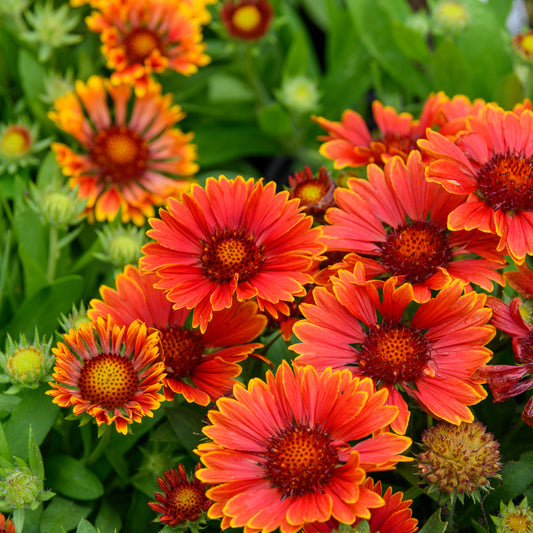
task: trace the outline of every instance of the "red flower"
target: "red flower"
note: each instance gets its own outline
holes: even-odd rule
[[[220,19],[229,35],[235,38],[250,41],[258,40],[266,34],[270,26],[274,14],[271,4],[266,0],[230,0],[223,2],[220,12]]]

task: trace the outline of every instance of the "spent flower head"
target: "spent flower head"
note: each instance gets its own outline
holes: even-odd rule
[[[425,430],[422,436],[422,442],[423,452],[417,456],[418,463],[417,467],[421,476],[429,486],[428,492],[449,495],[452,499],[456,497],[464,502],[464,495],[470,496],[474,501],[479,501],[480,490],[490,490],[490,477],[500,477],[498,473],[502,466],[500,462],[499,444],[480,422],[455,424],[440,423]]]
[[[33,341],[29,342],[25,334],[21,334],[18,342],[15,342],[11,336],[7,334],[5,351],[0,353],[0,366],[2,370],[2,374],[0,374],[0,383],[11,383],[11,387],[5,392],[16,393],[22,388],[28,388],[35,389],[42,383],[47,382],[51,377],[51,372],[54,361],[54,358],[51,352],[51,346],[52,338],[45,342],[45,338],[39,339],[39,335],[36,327]]]
[[[47,62],[50,58],[54,49],[75,44],[82,40],[82,35],[74,35],[70,33],[77,25],[80,20],[80,15],[72,11],[68,4],[63,4],[56,9],[52,1],[47,0],[46,3],[42,2],[35,5],[33,11],[26,11],[25,16],[31,31],[22,32],[21,38],[25,41],[38,47],[38,59],[42,62]]]
[[[512,500],[506,505],[500,501],[500,511],[498,517],[492,516],[491,517],[496,527],[496,533],[528,533],[533,531],[533,510],[528,506],[527,497],[524,498],[517,507]]]

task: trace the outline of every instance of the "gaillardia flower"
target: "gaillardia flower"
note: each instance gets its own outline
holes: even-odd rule
[[[528,533],[533,530],[533,510],[528,506],[527,497],[524,497],[517,507],[512,500],[506,506],[501,500],[500,503],[499,516],[490,516],[496,526],[496,533]]]
[[[526,32],[521,32],[515,35],[512,40],[512,44],[516,52],[523,58],[530,62],[533,62],[533,30],[530,30]]]
[[[88,315],[92,320],[109,315],[118,325],[128,325],[136,320],[142,320],[148,327],[158,329],[160,333],[160,356],[165,365],[164,392],[167,399],[171,401],[176,393],[182,394],[187,401],[207,405],[223,395],[230,393],[241,368],[237,363],[243,360],[262,344],[252,342],[263,330],[268,320],[259,313],[255,302],[235,302],[230,308],[215,312],[205,331],[201,333],[197,328],[191,328],[186,325],[190,311],[186,309],[174,310],[162,291],[153,287],[159,278],[153,273],[142,273],[130,264],[116,279],[117,290],[104,286],[99,289],[103,300],[91,299]]]
[[[85,150],[86,154],[79,154],[64,144],[53,142],[52,147],[63,173],[68,176],[72,187],[78,186],[80,198],[87,199],[87,209],[90,216],[98,221],[112,221],[120,212],[122,223],[132,221],[137,225],[142,225],[146,217],[155,215],[154,205],[163,205],[169,195],[179,195],[190,186],[190,182],[180,178],[192,176],[199,166],[192,161],[196,156],[196,147],[191,144],[192,134],[186,134],[173,126],[185,116],[179,106],[171,106],[171,95],[162,96],[160,86],[152,83],[143,98],[132,95],[132,88],[127,85],[112,86],[109,81],[93,75],[86,84],[81,81],[76,82],[75,91],[57,99],[55,103],[55,110],[49,113],[50,119],[61,129],[76,138]]]
[[[244,527],[245,532],[259,531],[266,533],[280,528],[282,533],[296,533],[306,522],[324,522],[332,518],[350,524],[358,517],[369,518],[371,509],[384,505],[383,498],[363,484],[367,472],[392,469],[398,461],[410,460],[400,454],[410,445],[410,439],[389,432],[385,429],[397,415],[397,408],[386,405],[387,391],[376,391],[370,379],[354,378],[349,371],[332,372],[330,368],[319,374],[311,365],[293,370],[285,360],[274,374],[267,371],[266,382],[254,377],[246,387],[234,386],[234,398],[220,398],[215,409],[208,412],[210,423],[202,430],[212,441],[199,444],[197,451],[205,468],[197,471],[197,478],[211,485],[206,494],[215,502],[207,513],[210,518],[222,517],[222,527]]]
[[[498,251],[508,253],[516,263],[522,263],[527,255],[533,254],[533,173],[531,169],[533,158],[533,112],[525,107],[521,112],[505,111],[494,104],[487,104],[482,113],[468,118],[468,131],[461,133],[454,141],[428,129],[427,138],[419,141],[419,145],[430,161],[426,173],[427,180],[441,184],[448,192],[467,198],[449,214],[448,227],[451,231],[477,229],[499,236]]]
[[[408,425],[409,411],[400,389],[415,400],[427,413],[455,424],[473,420],[473,415],[468,406],[477,403],[487,396],[481,384],[485,381],[472,375],[491,358],[492,354],[485,346],[494,336],[495,329],[489,324],[491,309],[485,306],[486,296],[473,291],[463,294],[463,284],[456,280],[440,290],[435,297],[419,305],[413,300],[413,288],[409,283],[398,286],[395,277],[384,281],[365,281],[364,267],[359,263],[352,272],[342,270],[332,279],[332,290],[317,286],[313,292],[315,304],[301,304],[300,308],[306,319],[294,325],[293,331],[302,342],[290,348],[300,354],[295,361],[296,365],[312,365],[320,371],[328,367],[335,369],[350,369],[355,376],[370,376],[378,387],[389,390],[389,403],[399,406],[400,414],[392,423],[392,429],[404,433]]]
[[[185,525],[196,522],[202,519],[203,515],[208,509],[212,502],[205,494],[207,486],[196,478],[194,474],[189,478],[183,465],[179,464],[177,468],[165,472],[163,477],[158,477],[157,482],[163,493],[154,493],[156,501],[147,503],[151,509],[161,515],[159,518],[160,523],[174,527],[180,525]],[[198,463],[196,470],[201,466]]]
[[[16,530],[14,525],[10,518],[6,520],[6,518],[3,513],[0,513],[0,533],[16,533]]]
[[[274,13],[271,5],[268,0],[226,0],[222,5],[220,11],[220,19],[229,35],[234,38],[249,41],[256,41],[266,34],[270,26]]]
[[[128,425],[133,422],[140,422],[143,416],[153,416],[152,411],[157,409],[165,397],[159,392],[163,385],[164,365],[159,359],[159,333],[155,331],[149,333],[146,326],[140,321],[134,322],[127,327],[116,325],[109,316],[107,319],[99,318],[93,324],[82,324],[80,328],[63,335],[63,340],[52,350],[56,357],[53,377],[55,381],[50,383],[52,389],[46,393],[53,397],[53,402],[63,407],[73,406],[74,415],[85,413],[95,418],[98,425],[114,423],[117,431],[126,434]]]
[[[115,84],[126,83],[133,84],[137,95],[142,96],[146,93],[152,72],[159,73],[169,68],[185,75],[189,75],[198,71],[198,67],[205,66],[211,59],[204,53],[206,46],[202,41],[201,25],[200,21],[208,18],[204,3],[196,0],[190,2],[182,0],[109,0],[98,4],[97,9],[86,20],[89,30],[100,33],[102,42],[102,51],[107,61],[107,66],[114,71],[110,80]]]
[[[370,533],[412,533],[416,531],[418,522],[412,515],[410,507],[412,500],[403,500],[403,492],[397,492],[393,493],[390,486],[383,495],[381,482],[374,483],[371,477],[367,477],[364,482],[363,486],[376,493],[384,499],[384,505],[380,507],[370,509],[371,516],[367,521]],[[303,533],[331,533],[335,531],[339,531],[340,524],[337,520],[331,519],[325,522],[316,522],[304,525]],[[359,517],[354,523],[349,526],[355,531],[359,531],[355,527],[363,520]]]
[[[273,317],[290,312],[287,303],[305,294],[304,284],[312,282],[312,276],[307,272],[326,247],[320,242],[321,229],[312,227],[313,219],[304,215],[297,199],[289,200],[287,191],[276,193],[276,184],[251,178],[245,181],[240,175],[232,181],[221,175],[219,179],[208,178],[205,188],[195,185],[190,193],[184,193],[181,201],[169,197],[168,208],[160,210],[161,219],[150,219],[152,229],[146,233],[156,241],[143,246],[142,268],[155,271],[160,279],[155,287],[163,290],[175,308],[194,309],[192,324],[204,333],[214,311],[230,307],[235,297],[239,301],[256,298],[261,310],[266,309]]]
[[[491,292],[493,288],[492,280],[504,285],[503,276],[498,271],[506,261],[496,251],[497,237],[477,231],[448,231],[447,219],[450,212],[465,199],[449,193],[440,185],[427,182],[424,173],[425,169],[419,151],[412,151],[406,163],[396,156],[388,160],[383,170],[376,165],[369,165],[367,171],[368,179],[348,179],[347,188],[337,188],[335,192],[336,208],[328,209],[325,220],[330,224],[323,227],[323,239],[330,251],[343,251],[361,255],[367,270],[371,270],[374,276],[386,277],[397,276],[400,282],[407,282],[413,285],[415,299],[421,302],[429,300],[432,290],[439,290],[452,279],[460,279],[466,284],[472,282]]]

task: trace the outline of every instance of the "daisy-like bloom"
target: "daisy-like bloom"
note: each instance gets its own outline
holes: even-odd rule
[[[305,209],[305,212],[313,217],[317,223],[323,223],[326,210],[335,205],[334,194],[336,185],[327,170],[322,166],[315,176],[308,165],[303,171],[300,171],[288,177],[290,198],[298,198]]]
[[[364,482],[363,486],[376,493],[384,499],[384,505],[370,510],[371,517],[368,520],[368,524],[370,533],[414,533],[417,529],[418,521],[412,517],[412,512],[410,508],[412,500],[403,500],[403,492],[397,492],[393,493],[390,486],[383,495],[381,482],[374,483],[371,477],[367,477]],[[304,525],[303,533],[331,533],[339,530],[340,523],[337,520],[331,519],[322,523],[316,522]],[[353,530],[363,519],[358,518],[354,524],[350,524]]]
[[[463,284],[457,280],[450,283],[426,303],[418,304],[414,303],[412,286],[408,283],[398,286],[395,277],[384,281],[367,281],[363,266],[360,262],[352,272],[339,270],[338,277],[332,277],[332,291],[320,286],[313,290],[315,304],[303,304],[299,307],[306,319],[294,325],[294,333],[302,342],[290,347],[299,354],[295,361],[296,365],[312,365],[320,371],[328,367],[335,369],[350,369],[355,376],[370,376],[378,387],[389,390],[389,402],[400,407],[399,417],[392,422],[392,429],[404,434],[408,424],[409,410],[400,390],[411,397],[427,412],[433,416],[457,424],[463,421],[471,422],[474,416],[468,407],[485,398],[486,393],[482,386],[483,380],[472,375],[489,360],[492,354],[485,346],[494,336],[494,327],[489,324],[491,309],[485,306],[486,295],[472,291],[463,295]]]
[[[100,287],[101,300],[91,299],[88,315],[92,320],[109,315],[118,325],[127,325],[139,319],[149,327],[160,330],[161,356],[165,366],[164,391],[166,399],[172,400],[176,393],[182,394],[187,401],[207,405],[223,395],[230,393],[241,368],[237,363],[243,360],[262,344],[252,342],[263,330],[267,322],[266,317],[258,312],[255,302],[237,302],[228,309],[215,312],[204,333],[186,326],[189,310],[185,309],[174,310],[163,292],[153,287],[158,280],[154,273],[142,273],[136,268],[130,265],[116,277],[116,290],[105,286]]]
[[[157,482],[163,493],[154,493],[156,501],[147,503],[151,509],[161,515],[159,518],[160,523],[174,527],[180,525],[186,525],[196,522],[201,519],[203,514],[208,510],[212,502],[205,494],[207,486],[196,478],[194,474],[189,478],[183,465],[179,464],[177,468],[165,472],[163,477],[158,477]],[[201,466],[198,463],[196,470]]]
[[[439,290],[452,279],[459,279],[464,283],[474,283],[489,291],[493,290],[493,280],[503,285],[503,276],[498,272],[505,260],[496,252],[497,238],[478,231],[448,231],[447,219],[450,212],[463,202],[464,198],[449,193],[440,185],[427,182],[424,174],[425,170],[419,151],[411,151],[406,164],[400,157],[394,157],[387,162],[383,170],[375,164],[367,168],[368,179],[350,179],[347,183],[348,188],[337,188],[335,192],[336,208],[328,209],[325,220],[330,224],[323,227],[323,239],[329,250],[350,252],[363,256],[367,274],[383,277],[398,276],[399,281],[413,284],[415,300],[422,302],[431,299],[431,289]]]
[[[501,402],[525,392],[533,386],[533,327],[523,319],[521,312],[521,298],[514,298],[509,305],[494,297],[490,296],[487,301],[488,305],[493,309],[492,324],[498,329],[511,337],[512,347],[516,365],[486,365],[479,373],[482,378],[486,379],[492,394],[494,402]],[[523,410],[522,415],[524,422],[533,427],[533,397],[530,397]]]
[[[53,143],[52,147],[63,173],[68,176],[72,187],[79,186],[79,196],[88,201],[87,207],[90,217],[100,221],[112,221],[120,211],[122,223],[132,221],[137,225],[142,225],[147,217],[155,215],[154,205],[163,205],[169,195],[179,195],[190,186],[190,181],[178,178],[193,176],[199,166],[193,162],[196,156],[196,147],[190,143],[193,135],[184,133],[174,125],[185,116],[180,107],[171,105],[171,95],[161,96],[161,87],[154,82],[143,97],[135,97],[130,86],[126,85],[113,86],[109,81],[98,76],[92,76],[86,84],[81,81],[76,82],[75,91],[57,99],[54,110],[49,113],[49,117],[59,128],[73,136],[85,149],[86,154],[78,154],[63,143]]]
[[[258,40],[266,34],[270,26],[274,13],[271,5],[268,0],[228,0],[223,2],[219,13],[220,19],[226,30],[231,37],[247,41],[254,41]]]
[[[234,398],[220,398],[216,409],[208,412],[210,422],[202,431],[212,440],[199,445],[196,451],[205,467],[197,472],[197,478],[211,485],[206,494],[215,502],[207,513],[210,518],[222,517],[222,527],[243,527],[246,533],[257,531],[267,533],[278,528],[284,533],[296,533],[306,522],[324,522],[332,518],[350,524],[358,518],[370,518],[370,509],[385,505],[383,498],[363,483],[367,472],[392,469],[398,461],[409,461],[401,454],[410,444],[410,439],[389,432],[385,429],[397,415],[397,408],[386,405],[387,394],[386,390],[376,391],[371,380],[354,378],[349,371],[333,372],[329,369],[320,374],[311,366],[293,369],[284,361],[275,374],[267,371],[266,382],[254,377],[246,387],[234,386]]]
[[[0,513],[0,533],[16,533],[16,530],[14,525],[10,518],[6,520],[6,518],[3,513]]]
[[[312,227],[313,219],[303,213],[297,199],[288,200],[288,191],[276,193],[276,184],[270,181],[265,185],[262,179],[256,181],[252,178],[245,180],[240,175],[232,181],[221,175],[219,179],[208,178],[205,188],[195,185],[190,193],[184,193],[181,201],[170,197],[167,210],[160,209],[161,219],[150,219],[152,229],[146,233],[156,241],[143,247],[142,267],[156,272],[160,279],[156,286],[164,291],[175,308],[193,309],[193,327],[200,326],[201,332],[205,331],[214,311],[230,307],[235,297],[239,301],[256,298],[261,310],[265,309],[276,318],[279,312],[289,315],[288,304],[297,296],[305,295],[304,285],[313,281],[308,271],[319,258],[325,247],[320,241],[321,229]]]
[[[89,30],[101,34],[102,51],[107,61],[107,66],[114,71],[111,77],[113,84],[127,83],[134,84],[137,96],[143,96],[147,92],[150,82],[150,75],[170,69],[184,75],[190,75],[198,71],[198,67],[205,66],[211,59],[204,53],[206,46],[202,41],[200,18],[205,20],[205,15],[199,16],[198,9],[202,8],[206,11],[205,5],[200,6],[198,1],[190,2],[182,0],[111,0],[97,4],[97,9],[86,20]]]
[[[508,253],[517,264],[523,263],[527,254],[533,254],[533,175],[531,168],[533,157],[533,112],[525,108],[519,113],[504,110],[494,104],[487,104],[483,112],[468,119],[469,131],[460,134],[455,141],[428,129],[427,138],[419,141],[419,145],[430,161],[426,173],[427,180],[441,184],[449,193],[468,198],[451,212],[448,218],[448,228],[453,231],[478,229],[484,232],[497,235],[499,239],[497,250]]]
[[[149,333],[146,326],[140,320],[126,327],[117,325],[109,318],[98,318],[93,324],[82,324],[80,328],[63,335],[63,340],[52,350],[56,358],[53,377],[55,381],[48,384],[53,388],[46,393],[53,397],[53,402],[62,407],[73,406],[73,414],[78,415],[85,413],[95,418],[98,425],[114,423],[117,431],[123,434],[127,433],[128,424],[141,421],[144,416],[153,416],[152,411],[158,409],[165,397],[159,392],[163,385],[164,365],[159,359],[159,332],[155,331]]]
[[[416,143],[418,139],[425,137],[426,128],[431,127],[441,105],[447,98],[441,92],[429,96],[425,103],[419,120],[415,120],[410,113],[398,113],[393,107],[385,106],[377,100],[372,103],[372,114],[378,130],[374,137],[369,130],[363,117],[358,113],[349,109],[344,111],[340,122],[331,121],[322,117],[312,116],[313,120],[327,131],[327,135],[318,137],[324,142],[319,149],[320,153],[327,158],[334,161],[334,167],[338,170],[347,166],[358,167],[373,163],[383,166],[392,156],[397,155],[406,160],[409,153],[417,147]]]
[[[530,62],[533,61],[533,29],[528,30],[530,31],[525,32],[521,32],[515,35],[512,40],[512,44],[517,53],[523,58]]]

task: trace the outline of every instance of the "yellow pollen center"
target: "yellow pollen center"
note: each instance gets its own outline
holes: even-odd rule
[[[0,152],[6,156],[19,157],[27,153],[31,145],[31,137],[28,130],[21,126],[12,126],[7,128],[0,141]]]
[[[30,346],[26,348],[16,350],[12,356],[8,358],[6,366],[9,373],[15,378],[22,381],[34,380],[41,372],[44,362],[44,354],[33,346]]]
[[[275,437],[271,438],[265,457],[264,466],[268,480],[282,493],[282,497],[293,496],[299,496],[317,490],[329,481],[335,466],[338,462],[338,454],[329,436],[320,430],[301,425],[295,425],[287,428]]]
[[[506,529],[504,530],[513,533],[530,533],[533,527],[533,521],[530,517],[519,514],[509,514],[505,522]]]
[[[521,47],[525,53],[529,55],[533,55],[533,34],[526,34],[521,41]]]
[[[250,5],[246,5],[238,8],[234,13],[232,19],[233,23],[236,27],[242,31],[248,32],[254,30],[260,24],[262,16],[259,10],[256,6]]]
[[[305,182],[297,187],[295,191],[295,195],[299,198],[302,205],[312,205],[317,203],[324,197],[325,193],[325,189],[321,183]]]
[[[366,338],[360,347],[360,366],[362,370],[376,381],[388,384],[395,384],[399,382],[412,382],[421,376],[430,358],[428,342],[425,336],[412,327],[399,323],[395,324],[375,325],[370,328]]]
[[[137,374],[130,359],[114,354],[102,354],[86,361],[84,366],[80,373],[78,384],[82,397],[87,400],[108,409],[120,408],[130,401],[138,388],[139,382]]]

